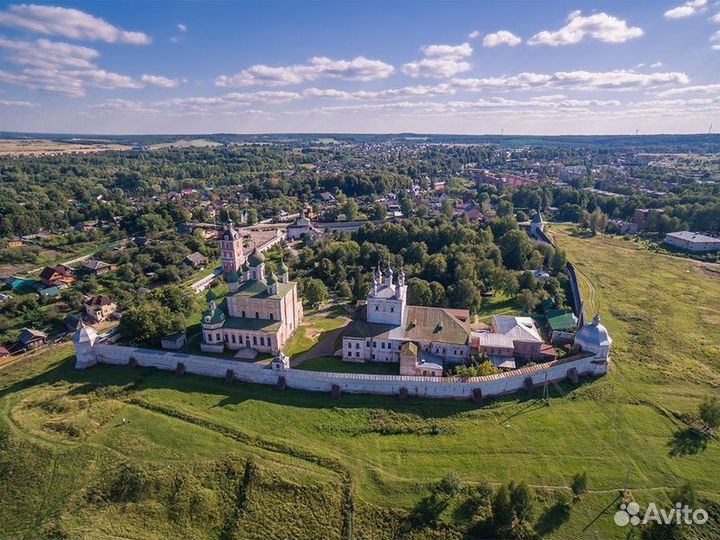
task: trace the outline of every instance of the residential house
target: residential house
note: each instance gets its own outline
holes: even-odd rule
[[[99,276],[108,272],[112,270],[112,265],[99,260],[89,260],[84,262],[82,266],[84,271],[93,275]]]
[[[48,339],[48,335],[42,331],[31,328],[24,328],[20,334],[18,340],[24,349],[33,349],[46,344]]]
[[[85,310],[90,319],[94,322],[99,322],[107,320],[117,309],[116,303],[112,302],[110,298],[103,296],[96,296],[89,299],[85,302]]]
[[[72,269],[63,265],[59,265],[53,268],[46,266],[40,274],[39,279],[41,283],[48,287],[56,286],[59,283],[69,284],[75,282],[76,278]]]
[[[205,266],[207,261],[205,256],[198,252],[195,252],[186,256],[182,264],[188,266],[195,268],[200,268]]]

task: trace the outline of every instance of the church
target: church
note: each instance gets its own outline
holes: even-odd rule
[[[301,322],[303,317],[303,308],[298,294],[297,283],[289,280],[288,269],[283,261],[278,275],[266,275],[264,255],[255,247],[246,257],[242,236],[229,221],[220,235],[220,250],[224,278],[228,285],[228,293],[222,305],[217,305],[217,299],[211,289],[207,294],[208,305],[201,318],[202,337],[201,350],[206,352],[221,353],[226,349],[246,352],[244,356],[254,357],[257,352],[277,354]]]
[[[356,321],[351,330],[343,336],[342,356],[344,361],[361,362],[371,361],[380,362],[399,362],[401,375],[441,376],[445,363],[456,364],[464,363],[469,357],[471,344],[468,323],[470,313],[466,310],[407,305],[407,287],[405,275],[401,268],[396,282],[392,268],[388,267],[383,275],[379,267],[374,276],[373,287],[367,298],[367,311],[365,321]]]

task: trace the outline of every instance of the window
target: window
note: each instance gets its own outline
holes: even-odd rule
[[[255,312],[255,318],[258,319],[259,319],[259,313],[257,312]]]
[[[381,348],[384,349],[385,349],[385,344],[383,341],[381,344]]]
[[[216,335],[216,341],[222,341],[221,335],[222,334],[218,333]]]
[[[379,305],[375,305],[375,311],[379,311]]]
[[[352,343],[348,342],[347,345],[348,349],[352,348]]]
[[[260,337],[260,345],[263,346],[265,345],[265,341],[264,337]]]
[[[232,343],[235,344],[236,342],[236,337],[233,333],[231,336]]]
[[[392,305],[390,308],[390,312],[394,312],[394,308]]]
[[[244,319],[246,316],[244,309],[241,314],[241,315]]]
[[[360,346],[359,342],[356,342],[355,347],[357,349],[361,348],[360,347]]]
[[[257,345],[257,336],[253,336],[253,345]]]
[[[274,314],[272,313],[270,313],[270,320],[274,320]]]
[[[207,340],[210,344],[213,340],[213,338],[212,334],[208,334],[207,336]]]

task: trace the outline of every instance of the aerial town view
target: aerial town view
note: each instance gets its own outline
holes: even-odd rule
[[[181,2],[62,1],[23,3],[0,0],[0,540],[22,539],[364,539],[720,539],[720,5],[716,0],[592,1],[321,0]]]

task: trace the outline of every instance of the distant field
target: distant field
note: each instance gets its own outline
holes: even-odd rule
[[[47,139],[0,139],[0,156],[25,156],[55,154],[85,153],[114,150],[129,150],[131,147],[109,142],[98,142],[87,144],[77,144],[54,141]]]
[[[612,523],[620,489],[627,486],[637,501],[667,504],[669,491],[685,480],[693,481],[705,506],[720,503],[720,444],[711,441],[705,449],[686,437],[686,428],[674,414],[693,411],[704,395],[720,395],[720,279],[691,261],[649,253],[617,238],[580,239],[558,229],[556,238],[588,281],[582,284],[614,337],[611,374],[577,388],[553,387],[549,406],[535,396],[519,395],[479,407],[469,402],[412,399],[405,404],[393,397],[344,395],[336,402],[329,395],[272,388],[150,370],[103,366],[76,373],[67,347],[0,370],[0,491],[0,537],[102,537],[299,538],[468,537],[470,526],[462,495],[439,514],[436,524],[419,525],[410,516],[433,482],[453,471],[468,485],[525,480],[535,491],[537,525],[548,538],[625,538],[628,532]],[[585,471],[590,479],[590,492],[573,506],[568,521],[555,521],[547,511],[557,490],[568,490],[573,474]]]

